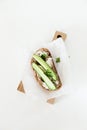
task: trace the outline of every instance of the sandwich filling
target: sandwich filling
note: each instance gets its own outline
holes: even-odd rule
[[[40,50],[36,52],[33,56],[32,68],[33,68],[37,75],[38,79],[42,80],[41,81],[42,86],[46,89],[49,90],[55,90],[59,88],[60,87],[59,83],[60,85],[60,80],[58,75],[55,69],[54,68],[54,63],[50,53],[47,49],[47,51],[45,50],[40,51],[42,50]]]

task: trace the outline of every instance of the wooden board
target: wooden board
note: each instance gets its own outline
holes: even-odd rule
[[[54,35],[53,40],[57,40],[55,39],[62,37],[63,41],[64,39],[64,42],[67,36],[66,34],[62,32],[56,31]],[[26,92],[24,88],[22,80],[21,80],[17,88],[17,90],[23,93],[25,93]],[[48,99],[47,102],[51,104],[53,104],[55,102],[55,98],[51,98],[53,99]]]

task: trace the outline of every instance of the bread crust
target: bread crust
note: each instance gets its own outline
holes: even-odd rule
[[[50,52],[47,48],[41,48],[37,50],[35,54],[40,51],[42,51],[43,53],[43,51],[48,53],[49,57],[52,58],[53,66],[52,68],[55,73],[57,74],[59,83],[60,84],[56,85],[56,87],[58,89],[55,90],[46,89],[43,85],[43,83],[41,79],[33,68],[32,67],[33,70],[36,81],[38,82],[40,86],[44,88],[46,90],[51,91],[55,91],[60,88],[62,85],[61,81],[55,66],[53,60],[52,56]],[[31,67],[32,65],[32,63],[35,62],[34,58],[32,58],[31,61]]]

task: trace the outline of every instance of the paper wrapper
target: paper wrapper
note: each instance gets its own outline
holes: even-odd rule
[[[65,46],[64,40],[66,39],[66,34],[65,34],[61,32],[56,32],[54,36],[53,41],[50,43],[41,44],[39,47],[34,47],[30,53],[28,65],[26,66],[25,75],[21,82],[20,83],[17,89],[22,92],[27,93],[28,93],[32,96],[43,100],[48,102],[49,103],[53,104],[54,103],[56,98],[63,95],[67,93],[71,90],[71,85],[70,83],[71,79],[70,64],[67,52]],[[59,89],[55,91],[48,91],[42,88],[37,82],[33,74],[32,68],[30,63],[31,61],[32,56],[35,51],[42,47],[47,48],[51,52],[54,62],[55,65],[59,75],[62,83],[62,87]],[[60,63],[56,64],[55,59],[55,58],[60,57],[61,60]]]

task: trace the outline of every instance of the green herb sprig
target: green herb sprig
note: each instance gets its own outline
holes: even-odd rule
[[[60,57],[57,57],[56,59],[56,63],[59,63],[60,61]]]
[[[47,54],[43,53],[41,56],[42,59],[45,60],[46,60],[47,56]]]

